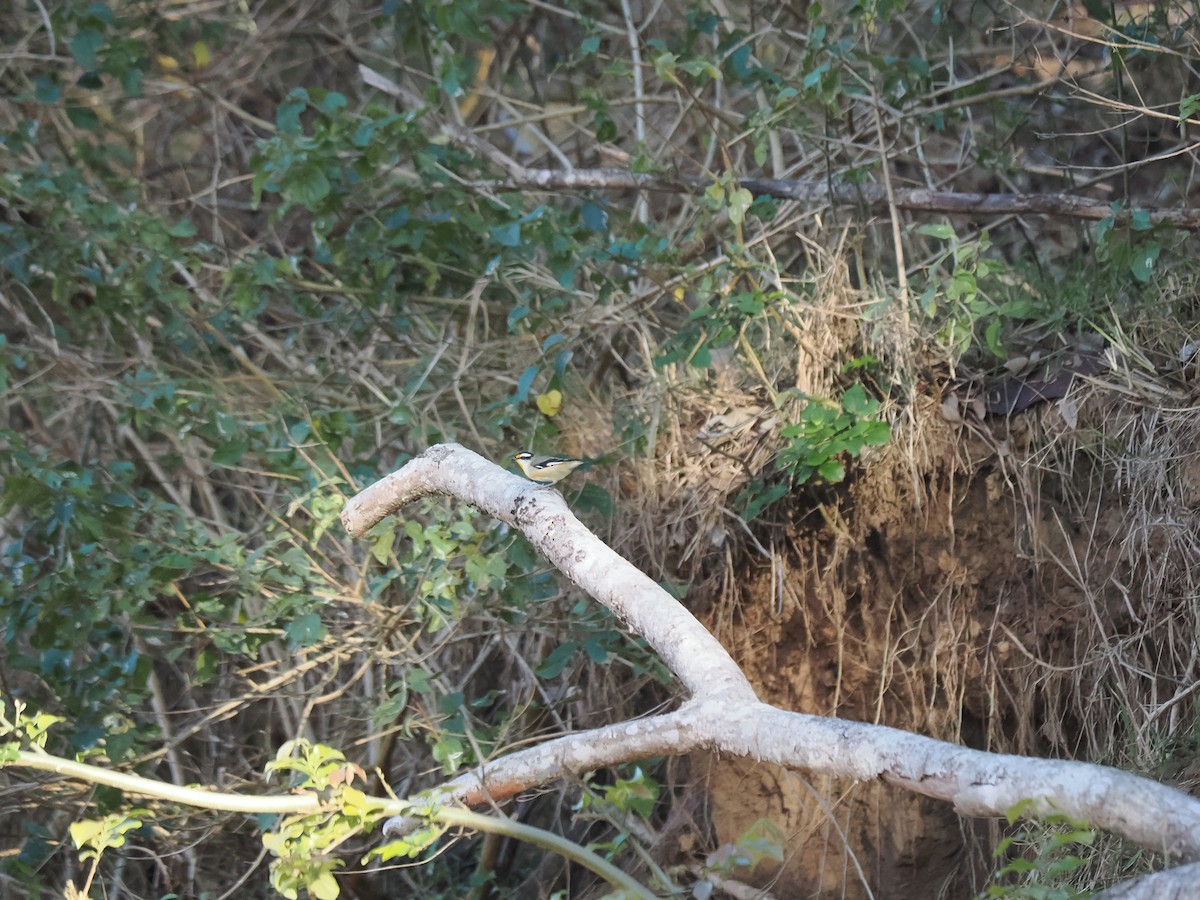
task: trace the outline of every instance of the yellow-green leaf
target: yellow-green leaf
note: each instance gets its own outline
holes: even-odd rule
[[[562,393],[557,390],[551,390],[537,396],[536,403],[540,411],[548,417],[552,417],[558,414],[561,409],[563,397]]]
[[[331,872],[323,871],[314,879],[308,883],[307,888],[310,895],[318,900],[336,900],[340,893],[340,889]]]
[[[205,41],[196,41],[193,47],[193,53],[195,65],[199,70],[207,67],[211,61],[211,52]]]
[[[86,820],[70,823],[69,832],[74,845],[78,848],[82,848],[96,838],[106,827],[105,822],[94,820]]]

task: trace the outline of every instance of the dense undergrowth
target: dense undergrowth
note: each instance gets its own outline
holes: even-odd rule
[[[287,740],[328,743],[400,796],[522,742],[646,710],[672,697],[671,681],[637,641],[548,572],[523,539],[470,510],[433,502],[359,546],[336,523],[344,499],[435,441],[459,440],[499,460],[520,448],[585,455],[595,461],[572,503],[612,544],[699,607],[721,608],[722,590],[766,531],[825,504],[883,446],[914,434],[920,400],[957,385],[1000,381],[1097,334],[1116,352],[1105,372],[1141,405],[1164,383],[1173,408],[1191,408],[1187,351],[1196,319],[1191,238],[1137,210],[1192,205],[1198,49],[1184,8],[1162,5],[1137,22],[1089,6],[1090,15],[891,2],[799,7],[390,2],[366,11],[322,4],[132,4],[73,1],[22,5],[0,28],[0,160],[0,620],[3,696],[62,717],[50,745],[179,783],[251,787]],[[250,896],[268,891],[267,861],[254,850],[272,822],[163,809],[101,860],[109,896]],[[662,762],[577,783],[522,804],[521,815],[634,866],[631,845],[650,844],[688,793],[688,772]],[[1101,223],[822,206],[750,194],[737,179],[761,176],[840,184],[1037,193],[1073,189],[1112,204]],[[3,792],[6,890],[57,896],[78,872],[65,824],[122,807],[119,794],[54,786],[34,800],[11,779]],[[369,836],[339,849],[345,887],[459,897],[494,880],[502,895],[528,896],[534,882],[580,892],[566,866],[514,849],[475,868],[476,848],[463,840],[420,868],[361,867]],[[1148,768],[1195,750],[1196,701],[1184,699],[1134,741],[1084,740],[1072,752]],[[612,166],[663,178],[703,176],[708,190],[538,189],[505,175]],[[1084,454],[1139,484],[1130,461],[1100,432]],[[748,860],[777,856],[784,841],[760,828],[743,841]],[[1143,722],[1125,694],[1088,717]],[[1159,687],[1172,691],[1195,671],[1182,653]],[[1197,601],[1171,571],[1172,615]],[[677,887],[704,875],[666,872]]]

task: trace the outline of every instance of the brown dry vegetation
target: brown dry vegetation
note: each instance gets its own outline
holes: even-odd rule
[[[112,147],[103,157],[148,211],[190,221],[207,250],[167,274],[182,296],[171,312],[131,304],[100,314],[83,280],[2,273],[0,331],[25,360],[0,397],[4,447],[91,467],[132,460],[139,486],[170,503],[205,539],[304,570],[303,584],[250,577],[223,557],[146,598],[128,640],[153,665],[144,700],[105,726],[156,735],[131,763],[164,780],[252,787],[280,744],[299,735],[336,746],[403,797],[443,778],[433,739],[463,707],[480,755],[645,711],[670,699],[645,657],[583,663],[549,679],[536,671],[560,642],[612,627],[555,586],[530,610],[498,590],[473,593],[433,623],[419,595],[377,587],[387,569],[327,524],[343,498],[433,441],[452,436],[499,460],[535,436],[560,451],[605,457],[587,476],[614,501],[611,517],[591,511],[604,538],[653,576],[688,588],[686,600],[741,662],[766,701],[788,708],[886,724],[988,750],[1104,761],[1195,790],[1200,664],[1200,432],[1194,363],[1178,355],[1197,327],[1192,237],[1170,230],[1144,234],[1118,220],[1106,245],[1093,225],[1065,218],[926,213],[781,201],[773,215],[731,223],[728,209],[686,192],[599,192],[626,234],[659,237],[674,253],[599,262],[564,293],[543,251],[490,271],[486,257],[413,289],[442,259],[403,258],[404,328],[397,327],[369,259],[321,257],[320,246],[385,213],[419,163],[406,159],[353,185],[341,210],[279,212],[278,193],[252,205],[254,156],[292,87],[340,91],[356,112],[369,100],[406,113],[405,100],[364,86],[363,63],[430,104],[418,127],[492,166],[445,178],[487,206],[501,153],[526,169],[640,165],[669,176],[766,177],[994,193],[1070,192],[1131,207],[1197,208],[1195,122],[1179,124],[1179,98],[1199,91],[1193,8],[1176,3],[1121,6],[1107,23],[1062,4],[895,6],[885,21],[799,5],[531,5],[479,13],[495,41],[411,39],[372,10],[304,3],[166,3],[135,36],[152,61],[139,96],[74,86],[79,64],[49,42],[39,5],[13,5],[0,64],[5,130],[36,118],[38,140],[4,152],[6,170],[82,165],[79,143]],[[782,829],[784,864],[737,875],[782,897],[963,897],[986,886],[1002,824],[962,821],[944,806],[873,784],[833,784],[743,761],[663,761],[664,802],[644,824],[574,807],[582,786],[562,785],[518,805],[521,818],[587,842],[629,827],[657,860],[693,866],[767,816]],[[267,892],[257,829],[245,817],[187,813],[138,838],[106,873],[112,895],[259,896]],[[766,478],[805,396],[835,398],[860,380],[884,401],[893,439],[850,465],[845,482],[802,484],[747,524],[735,505],[753,479]],[[656,73],[651,42],[678,36],[693,9],[724,16],[698,58],[736,26],[780,85],[802,85],[815,59],[805,51],[821,24],[887,63],[846,65],[829,106],[806,94],[762,117],[779,87]],[[341,879],[348,896],[457,895],[480,855],[512,896],[592,895],[579,873],[537,851],[461,840],[423,870],[389,869]],[[211,460],[228,437],[132,416],[128,378],[178,379],[179,404],[250,427],[351,417],[356,428],[294,441],[295,470],[275,472],[270,449],[223,466]],[[63,829],[92,810],[91,795],[26,785],[13,775],[3,784],[4,846],[32,854],[38,877],[0,883],[0,893],[81,880]],[[1034,373],[1004,362],[1041,352],[1053,372],[1083,341],[1104,360],[1066,395],[1007,416],[982,414],[972,398]],[[947,301],[929,317],[918,298],[954,274],[942,244],[913,225],[949,223],[964,247],[988,230],[987,314]],[[687,355],[657,366],[699,305],[772,289],[783,299],[740,321],[706,367]],[[552,333],[573,353],[551,429],[530,401],[504,406]],[[0,221],[54,222],[46,241],[79,242],[83,226],[31,204],[27,177],[0,193]],[[275,615],[293,590],[318,599],[326,638],[298,646]],[[198,595],[236,603],[235,625],[267,636],[249,652],[211,638]],[[244,309],[236,289],[240,259],[295,259],[293,270]],[[48,70],[62,76],[65,96],[96,112],[95,130],[29,97]],[[54,706],[53,691],[20,666],[3,666],[3,690]],[[1084,882],[1108,883],[1132,855],[1117,845],[1091,859]],[[598,140],[586,88],[606,95],[617,136]],[[600,23],[602,57],[568,66],[589,31],[576,9]],[[1151,278],[1133,278],[1130,259],[1151,238],[1163,248]],[[522,202],[574,209],[583,193],[526,191]],[[456,61],[470,77],[456,97],[437,86],[436,71]],[[29,650],[16,615],[5,617],[8,654]],[[906,58],[924,60],[932,75],[895,86]],[[383,722],[375,713],[408,680],[408,701]],[[453,523],[461,516],[430,502],[420,521]],[[24,510],[9,508],[0,540],[21,532]],[[372,838],[341,848],[353,871]],[[519,303],[533,306],[532,324],[507,324]],[[1157,44],[1119,29],[1146,22]],[[46,828],[44,844],[22,831],[21,821]],[[640,38],[634,59],[623,7]]]

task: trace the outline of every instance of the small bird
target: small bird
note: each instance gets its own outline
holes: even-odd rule
[[[514,454],[513,459],[527,478],[541,485],[552,485],[563,479],[584,462],[580,459],[564,457],[535,455],[528,451],[522,451]]]

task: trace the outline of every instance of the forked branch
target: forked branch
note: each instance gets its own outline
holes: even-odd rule
[[[503,799],[552,780],[635,759],[705,749],[835,777],[862,780],[878,779],[915,792],[948,801],[964,816],[999,817],[1023,802],[1030,815],[1061,814],[1109,831],[1174,860],[1200,860],[1200,801],[1174,789],[1114,768],[1078,762],[1046,760],[977,751],[887,727],[790,712],[760,702],[733,659],[687,609],[578,522],[558,493],[534,486],[457,444],[436,445],[348,501],[341,520],[351,535],[361,536],[382,519],[423,496],[439,493],[455,496],[522,531],[565,575],[616,614],[656,650],[690,693],[690,698],[675,712],[561,737],[486,763],[436,790],[438,797],[474,804]],[[410,821],[393,818],[386,827],[389,833],[405,832]]]

